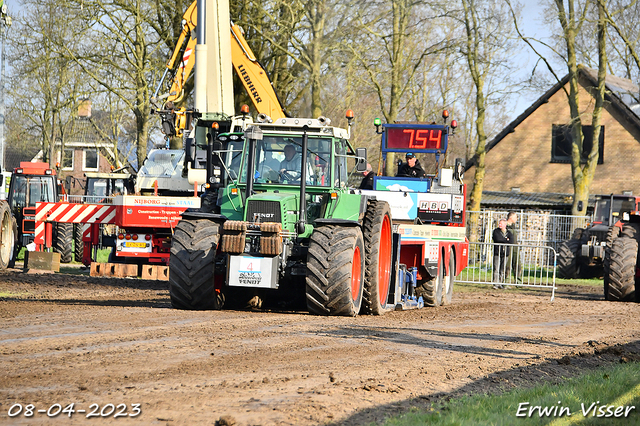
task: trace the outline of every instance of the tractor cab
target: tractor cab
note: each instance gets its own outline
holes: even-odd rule
[[[101,203],[118,195],[127,195],[135,193],[134,180],[130,174],[126,173],[112,173],[88,172],[84,174],[86,178],[85,193],[85,202],[90,203]]]
[[[630,213],[639,210],[640,197],[635,197],[631,195],[595,195],[595,206],[593,220],[593,226],[602,225],[605,230],[610,226],[614,225],[619,221],[629,221],[629,217]]]
[[[8,201],[11,211],[17,221],[18,241],[18,246],[25,246],[33,241],[35,229],[35,224],[36,202],[58,202],[59,192],[55,169],[50,169],[48,163],[41,163],[21,162],[19,167],[14,169],[9,188]]]

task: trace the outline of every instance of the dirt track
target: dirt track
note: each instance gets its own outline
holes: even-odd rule
[[[240,425],[264,425],[367,424],[413,406],[423,406],[446,394],[493,391],[541,379],[552,380],[609,362],[636,360],[640,351],[640,304],[603,302],[600,288],[562,286],[551,303],[548,292],[483,290],[455,294],[453,305],[443,308],[390,313],[381,317],[331,318],[311,316],[303,312],[286,313],[221,311],[191,312],[171,309],[166,282],[109,279],[67,275],[27,275],[14,270],[0,273],[0,348],[3,370],[0,376],[0,424],[52,424],[46,413],[8,418],[8,410],[17,403],[45,410],[57,403],[88,410],[91,404],[127,404],[127,412],[132,413],[131,404],[140,403],[142,412],[135,418],[104,418],[100,423],[158,424],[177,425],[213,424],[223,416],[230,416]],[[70,418],[59,418],[57,424],[86,424],[86,414],[76,413]]]

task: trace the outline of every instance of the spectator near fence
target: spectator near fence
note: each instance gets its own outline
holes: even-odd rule
[[[503,218],[498,221],[498,227],[493,232],[492,239],[494,244],[493,273],[494,288],[501,289],[505,287],[500,283],[504,283],[505,279],[505,273],[507,269],[507,261],[509,258],[510,248],[507,244],[513,244],[513,236],[509,230],[507,230],[507,220]]]
[[[511,248],[511,252],[508,256],[506,264],[507,271],[506,275],[509,276],[512,272],[517,283],[518,282],[522,282],[523,270],[520,255],[520,251],[517,246],[518,242],[518,232],[516,224],[517,224],[518,217],[517,213],[513,211],[509,211],[507,218],[507,229],[512,235],[512,244],[515,246]]]

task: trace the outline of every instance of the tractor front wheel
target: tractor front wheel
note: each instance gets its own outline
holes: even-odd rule
[[[605,300],[609,300],[608,294],[609,288],[610,262],[612,245],[614,241],[620,234],[621,228],[617,226],[611,226],[608,230],[604,252],[603,265],[604,296]]]
[[[371,201],[367,209],[364,219],[365,265],[364,293],[362,305],[362,313],[367,314],[382,315],[385,311],[391,281],[392,245],[392,226],[390,209],[388,203],[384,201]]]
[[[14,249],[15,241],[14,227],[13,224],[14,222],[9,208],[7,202],[0,202],[0,270],[7,269],[12,257]]]
[[[365,258],[365,251],[362,231],[357,227],[345,227],[330,225],[316,228],[310,238],[307,264],[306,289],[307,307],[311,313],[321,315],[355,316],[359,313],[363,297]]]
[[[73,223],[58,223],[54,225],[54,236],[53,246],[55,252],[60,253],[60,263],[70,263],[73,259],[73,254],[72,250],[73,244]]]
[[[171,303],[174,308],[190,310],[221,309],[224,299],[221,293],[216,292],[214,278],[215,259],[219,238],[219,225],[206,219],[190,220],[183,219],[177,224],[173,237],[169,265],[169,286]]]
[[[568,279],[574,279],[578,277],[579,273],[579,260],[582,244],[581,240],[577,239],[571,239],[560,244],[558,252],[558,277]]]

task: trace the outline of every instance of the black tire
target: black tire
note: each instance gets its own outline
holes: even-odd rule
[[[437,307],[441,305],[443,300],[444,265],[444,261],[442,258],[439,262],[437,276],[429,280],[424,280],[418,283],[416,290],[416,296],[422,296],[425,306],[433,307]]]
[[[446,277],[443,281],[443,290],[442,305],[447,305],[451,304],[452,300],[453,292],[453,287],[455,279],[455,255],[452,249],[450,252],[449,266]]]
[[[610,270],[607,295],[607,300],[614,301],[633,301],[635,298],[635,277],[638,249],[638,242],[634,239],[622,236],[615,239],[612,245],[610,263]]]
[[[18,243],[18,234],[17,221],[15,217],[12,217],[12,226],[14,234],[14,241],[12,253],[8,264],[7,268],[15,268],[15,264],[18,255],[22,247]]]
[[[363,298],[365,253],[362,231],[357,227],[345,227],[330,225],[315,228],[310,239],[307,264],[306,289],[307,307],[311,313],[321,315],[355,316],[359,313]]]
[[[363,222],[363,227],[365,250],[365,270],[364,289],[361,313],[366,314],[381,315],[386,311],[385,306],[387,302],[391,281],[391,270],[393,245],[392,238],[392,225],[390,209],[387,201],[370,201]]]
[[[577,239],[571,239],[560,244],[558,251],[558,278],[573,279],[577,278],[580,272],[580,264],[579,260],[582,243]]]
[[[586,230],[582,228],[577,228],[573,231],[571,239],[582,240],[583,235]]]
[[[13,255],[15,241],[14,227],[13,225],[14,221],[7,203],[5,202],[0,202],[0,270],[6,270]]]
[[[169,285],[171,302],[173,307],[178,309],[193,310],[218,309],[222,308],[223,296],[215,290],[214,274],[216,253],[219,240],[219,225],[206,219],[188,220],[183,219],[177,224],[173,237],[169,265]]]
[[[619,235],[621,230],[619,226],[611,226],[608,230],[606,239],[606,243],[604,251],[603,266],[604,295],[606,301],[608,299],[609,283],[610,263],[611,250],[613,242]]]
[[[640,224],[636,223],[625,223],[622,228],[620,235],[623,236],[634,239],[636,239],[636,242],[640,237]]]
[[[73,253],[72,249],[73,239],[73,223],[57,223],[54,227],[55,230],[54,235],[53,248],[55,252],[60,253],[60,263],[70,263],[73,259]]]
[[[82,262],[83,257],[84,245],[82,238],[83,234],[82,229],[84,224],[74,224],[74,260],[77,262]]]

